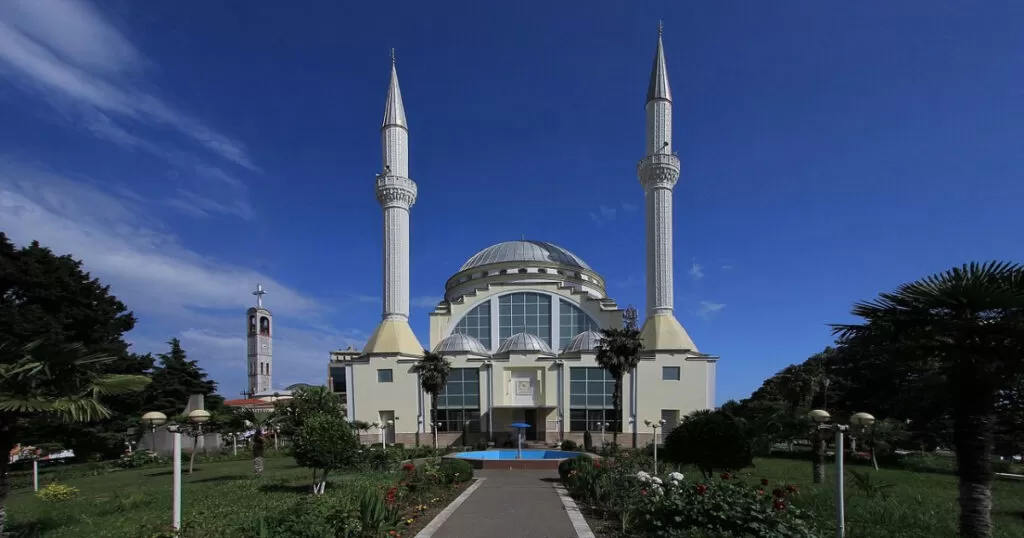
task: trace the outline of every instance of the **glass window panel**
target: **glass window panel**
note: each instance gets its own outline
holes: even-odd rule
[[[585,394],[587,391],[587,382],[583,381],[570,381],[570,394]]]
[[[393,371],[390,369],[379,369],[377,371],[378,383],[389,383],[393,382]]]
[[[570,395],[570,406],[575,407],[586,407],[586,394],[574,395]]]
[[[570,379],[575,381],[576,380],[586,380],[587,372],[587,368],[571,367],[570,370]]]
[[[464,406],[469,407],[479,407],[479,395],[475,394],[464,395]]]
[[[524,332],[538,336],[551,346],[550,296],[537,293],[523,292],[506,295],[499,298],[499,306],[501,313],[499,320],[499,333],[503,340],[513,334]]]
[[[605,386],[608,384],[603,381],[589,381],[587,384],[587,392],[590,394],[594,394],[603,395],[605,392]]]
[[[604,404],[604,395],[596,395],[590,394],[587,398],[588,407],[597,408],[603,408]]]
[[[490,348],[491,343],[490,324],[490,301],[485,301],[471,310],[463,317],[452,331],[452,333],[465,334],[473,337],[479,340],[486,348]]]
[[[664,366],[662,369],[662,379],[665,380],[676,380],[676,381],[680,379],[680,367]]]

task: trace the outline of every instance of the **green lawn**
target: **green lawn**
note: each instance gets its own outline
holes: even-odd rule
[[[35,497],[31,488],[12,490],[8,506],[11,529],[18,536],[41,536],[57,538],[148,538],[158,526],[170,527],[172,478],[170,465],[115,472],[68,480],[63,483],[80,489],[77,499],[61,503],[45,502]],[[310,471],[296,466],[291,458],[267,458],[263,480],[252,478],[251,462],[247,460],[197,464],[194,476],[183,475],[183,522],[193,536],[229,537],[246,525],[286,503],[308,494],[311,477]],[[394,483],[394,475],[362,473],[336,476],[326,489],[329,496],[345,489],[343,482]],[[47,482],[41,479],[41,487]]]
[[[878,471],[862,466],[847,466],[859,472],[870,474],[872,482],[879,484],[892,484],[882,493],[869,497],[848,472],[846,483],[846,503],[847,537],[852,538],[940,538],[957,536],[957,521],[959,510],[957,502],[957,481],[955,476],[949,474],[882,469]],[[811,466],[809,462],[796,460],[760,458],[755,461],[755,468],[745,470],[739,474],[754,482],[765,477],[773,482],[788,482],[800,486],[800,494],[794,504],[813,511],[825,518],[833,518],[835,503],[834,465],[827,466],[825,483],[818,485],[811,484]],[[993,483],[995,537],[1024,537],[1024,482],[999,479]]]

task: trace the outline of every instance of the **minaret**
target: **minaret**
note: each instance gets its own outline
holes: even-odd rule
[[[394,50],[392,50],[390,79],[381,131],[382,150],[383,154],[382,172],[376,176],[376,196],[383,210],[383,320],[367,343],[363,353],[374,354],[421,356],[423,349],[408,323],[410,299],[409,282],[410,269],[409,242],[410,210],[416,201],[417,187],[414,181],[408,177],[408,127],[395,64]]]
[[[262,298],[267,292],[259,284],[256,289],[253,293],[256,297],[256,306],[247,309],[248,330],[247,334],[248,382],[248,393],[250,397],[256,394],[263,394],[271,392],[272,366],[272,316],[269,310],[263,307]]]
[[[638,164],[638,175],[645,194],[646,230],[646,317],[641,333],[646,350],[696,350],[692,341],[674,316],[673,249],[673,190],[680,174],[680,160],[672,150],[672,101],[662,40],[662,27],[659,22],[657,46],[646,99],[646,156]]]

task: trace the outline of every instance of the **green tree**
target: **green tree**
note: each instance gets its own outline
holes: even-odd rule
[[[27,419],[42,416],[67,423],[82,423],[111,417],[111,411],[103,402],[104,398],[138,391],[151,381],[143,376],[106,374],[102,367],[115,359],[101,354],[88,354],[82,344],[57,346],[39,342],[19,347],[0,343],[0,454],[9,454],[21,437],[21,427]],[[7,475],[9,464],[7,456],[0,459],[0,533],[6,523],[6,502],[10,489]]]
[[[332,472],[350,467],[357,464],[360,446],[357,433],[343,417],[336,414],[316,413],[307,418],[292,438],[292,453],[298,465],[312,469],[313,473],[313,494],[324,494],[327,476]]]
[[[666,459],[680,464],[696,466],[706,478],[710,478],[715,470],[734,471],[751,465],[753,460],[751,445],[740,424],[735,418],[721,411],[698,410],[685,417],[682,421],[666,438],[664,453]]]
[[[608,328],[601,331],[601,338],[597,349],[596,358],[598,365],[606,371],[614,379],[614,385],[612,399],[615,422],[612,431],[614,444],[618,444],[618,435],[622,427],[622,388],[624,375],[636,368],[640,360],[639,354],[643,349],[640,332],[635,326],[628,325],[622,328]],[[634,436],[634,446],[636,441]]]
[[[100,353],[112,359],[95,365],[99,372],[115,375],[144,375],[152,368],[152,359],[146,355],[130,354],[123,335],[135,326],[135,318],[125,305],[110,293],[109,288],[83,270],[81,262],[69,256],[59,256],[35,241],[19,249],[0,231],[0,321],[0,343],[10,349],[21,349],[32,343],[41,349],[79,343],[87,354]],[[20,427],[23,441],[34,443],[58,443],[73,450],[80,459],[95,453],[114,458],[123,450],[127,428],[137,426],[142,393],[100,397],[110,415],[87,424],[70,425],[41,416],[28,417]]]
[[[1020,358],[1024,350],[1024,266],[1010,263],[990,262],[983,264],[973,263],[903,285],[873,301],[856,303],[852,313],[864,320],[862,324],[834,326],[841,343],[882,348],[893,358],[917,363],[933,361],[938,374],[944,379],[948,397],[951,402],[959,488],[960,534],[968,538],[992,536],[991,495],[993,440],[998,397],[1020,373],[1024,365]]]
[[[422,390],[431,396],[431,429],[434,433],[434,448],[437,449],[437,441],[436,428],[438,413],[438,397],[445,387],[451,368],[450,362],[444,357],[424,349],[424,356],[413,366],[412,371],[418,375]]]
[[[279,403],[274,413],[274,418],[271,423],[280,426],[281,432],[286,436],[294,436],[297,432],[309,418],[318,414],[325,414],[345,416],[344,406],[339,394],[330,392],[325,386],[308,386],[297,389],[293,394],[293,398]]]
[[[199,367],[197,361],[190,360],[177,337],[172,339],[168,343],[170,350],[166,353],[159,354],[159,362],[152,374],[153,384],[147,395],[147,410],[164,412],[168,417],[178,417],[184,413],[190,397],[197,394],[204,394],[204,407],[208,412],[217,413],[222,409],[224,398],[216,394],[217,383],[209,379],[205,371]]]

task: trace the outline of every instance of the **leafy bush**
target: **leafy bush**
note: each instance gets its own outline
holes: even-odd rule
[[[749,466],[753,461],[752,447],[741,426],[734,418],[720,411],[701,410],[688,415],[677,428],[672,431],[666,439],[664,454],[666,460],[678,463],[695,465],[706,477],[711,477],[716,470],[734,471]]]
[[[700,529],[705,532],[704,536],[756,536],[762,538],[812,538],[821,534],[812,515],[790,506],[790,497],[798,495],[798,487],[786,484],[773,486],[765,479],[755,486],[735,479],[728,473],[721,473],[721,479],[704,482],[687,482],[681,474],[673,473],[665,480],[640,472],[632,482],[633,490],[639,490],[639,502],[626,504],[632,529],[644,535],[677,536],[689,529]]]
[[[474,449],[480,451],[487,450],[488,448],[488,444],[486,440],[481,439],[474,444]]]
[[[35,495],[43,501],[52,502],[61,502],[68,501],[75,498],[80,490],[76,488],[54,482],[39,490]]]
[[[472,466],[466,460],[455,458],[446,458],[441,461],[439,468],[440,474],[445,484],[452,484],[461,483],[472,479],[474,474]]]
[[[581,454],[573,458],[569,458],[561,461],[558,467],[558,471],[560,478],[563,482],[566,482],[574,470],[578,472],[580,468],[593,466],[593,460],[589,455]]]
[[[564,451],[578,451],[578,446],[573,440],[566,439],[561,444],[560,448]]]
[[[167,461],[154,452],[146,450],[137,450],[131,453],[125,453],[117,460],[112,464],[116,467],[122,469],[129,469],[136,468],[148,465],[165,463]]]

